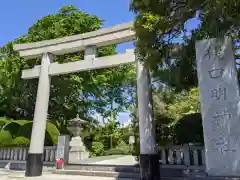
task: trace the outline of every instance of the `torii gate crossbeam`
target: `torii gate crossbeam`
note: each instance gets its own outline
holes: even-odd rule
[[[22,78],[26,79],[39,78],[36,103],[35,108],[31,140],[27,161],[26,171],[25,176],[41,176],[43,164],[42,159],[44,144],[50,90],[50,77],[54,75],[64,74],[95,69],[111,67],[123,64],[137,62],[137,84],[138,106],[139,125],[140,137],[140,156],[141,178],[143,180],[152,180],[159,179],[159,169],[156,144],[155,131],[153,124],[152,95],[151,90],[151,84],[149,70],[137,61],[133,50],[129,50],[124,53],[111,56],[101,57],[102,58],[95,57],[96,52],[96,48],[108,45],[121,43],[131,41],[135,39],[135,33],[132,31],[133,23],[121,24],[110,28],[106,28],[83,34],[56,39],[27,44],[20,44],[14,45],[14,49],[19,52],[20,56],[26,59],[38,58],[41,57],[41,65],[33,68],[22,71]],[[62,64],[54,63],[52,54],[59,55],[81,51],[84,50],[84,60]]]

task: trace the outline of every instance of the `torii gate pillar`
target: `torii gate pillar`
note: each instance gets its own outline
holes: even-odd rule
[[[137,61],[137,86],[138,108],[139,125],[140,143],[140,160],[141,176],[141,180],[159,180],[160,178],[159,160],[157,154],[157,149],[155,133],[155,127],[153,115],[152,91],[151,79],[150,77],[149,70],[143,66],[142,62]]]
[[[25,175],[28,176],[39,176],[42,174],[43,162],[42,157],[43,159],[44,142],[45,138],[46,124],[48,112],[48,108],[50,92],[50,78],[48,70],[49,66],[52,61],[52,55],[48,53],[44,53],[42,56],[41,63],[38,86],[37,95],[34,114],[33,124],[31,137],[30,146],[27,158],[26,171]]]

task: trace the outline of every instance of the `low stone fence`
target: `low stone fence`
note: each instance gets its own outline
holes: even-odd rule
[[[163,165],[168,165],[190,166],[194,166],[196,167],[205,166],[205,151],[203,146],[195,146],[186,145],[182,146],[173,146],[165,147],[160,149],[160,163]]]
[[[26,161],[28,151],[28,147],[11,147],[7,148],[3,147],[0,147],[0,161]],[[45,147],[44,148],[44,157],[43,155],[44,162],[51,162],[55,163],[56,150],[57,150],[56,146],[49,146]]]
[[[163,166],[172,167],[172,168],[177,167],[175,168],[188,167],[197,168],[205,167],[205,156],[204,147],[200,146],[193,146],[185,145],[183,146],[174,146],[164,147],[160,149],[160,162]],[[28,147],[11,147],[7,148],[3,147],[0,147],[0,162],[12,162],[10,161],[19,162],[25,162],[27,157],[28,149]],[[48,147],[44,147],[44,155],[43,157],[44,163],[54,164],[55,162],[57,151],[57,147],[55,146],[52,146]]]

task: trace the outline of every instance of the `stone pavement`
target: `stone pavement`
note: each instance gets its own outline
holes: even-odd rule
[[[135,157],[130,155],[125,155],[123,156],[117,157],[113,159],[104,160],[96,162],[90,163],[88,164],[92,164],[107,165],[134,165],[138,163],[135,159]]]
[[[45,167],[44,170],[43,176],[39,177],[34,177],[30,178],[24,176],[24,171],[16,171],[4,169],[0,169],[0,180],[9,180],[7,179],[15,180],[26,180],[24,179],[40,180],[44,179],[45,180],[75,180],[79,179],[88,180],[117,180],[115,179],[124,180],[131,180],[129,179],[122,178],[104,177],[95,177],[97,176],[92,177],[82,176],[72,175],[68,175],[52,174],[51,171],[56,168],[54,167]],[[135,157],[131,156],[116,155],[114,156],[107,156],[94,158],[90,158],[82,161],[82,164],[103,165],[132,165],[136,164]],[[77,166],[79,165],[74,165]]]
[[[49,172],[44,172],[42,176],[38,177],[25,177],[23,171],[8,171],[1,169],[0,172],[0,180],[36,180],[43,180],[41,179],[48,180],[84,180],[130,180],[132,179],[118,178],[102,177],[90,177],[86,176],[68,175],[62,175],[52,174]]]
[[[109,156],[104,156],[94,157],[86,159],[81,160],[80,163],[81,164],[99,164],[97,163],[103,161],[108,160],[113,160],[113,163],[115,159],[120,158],[125,156],[123,155],[111,155]]]

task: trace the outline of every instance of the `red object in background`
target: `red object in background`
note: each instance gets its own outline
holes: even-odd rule
[[[56,160],[56,168],[59,169],[63,169],[64,167],[64,160],[62,158],[58,160]]]
[[[55,162],[58,164],[62,164],[60,165],[64,164],[64,160],[62,159],[60,159]]]

